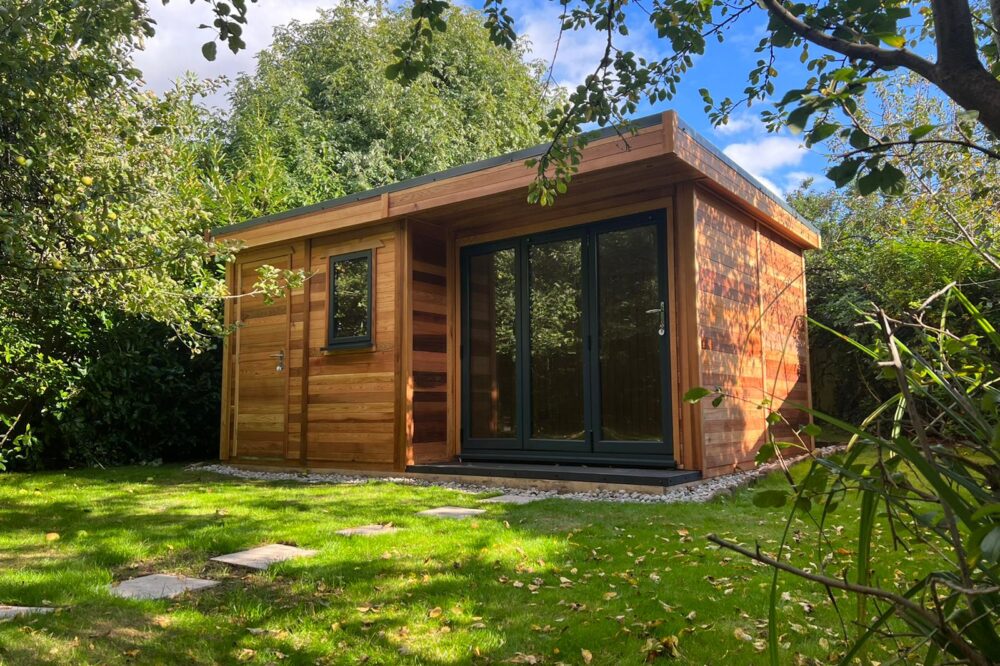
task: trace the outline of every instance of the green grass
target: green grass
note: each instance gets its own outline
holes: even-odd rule
[[[748,490],[707,504],[629,505],[550,499],[523,506],[489,505],[486,515],[462,521],[416,516],[415,512],[444,504],[475,506],[473,496],[445,489],[408,487],[374,482],[354,487],[246,481],[169,467],[0,476],[0,603],[59,606],[59,613],[0,622],[0,664],[227,663],[498,663],[510,661],[581,664],[587,649],[594,664],[643,664],[648,640],[677,636],[682,664],[762,664],[771,571],[711,546],[704,538],[709,532],[774,549],[783,528],[786,510],[755,508]],[[783,663],[792,663],[798,653],[824,662],[840,646],[833,607],[822,589],[785,577],[781,588],[789,593],[781,604]],[[217,587],[167,601],[129,601],[108,595],[109,583],[153,572],[179,573],[222,581]],[[320,554],[251,573],[207,562],[213,556],[275,541],[317,549]],[[347,538],[334,534],[338,528],[388,521],[403,529],[395,535]],[[838,512],[845,567],[851,559],[854,508],[845,503]],[[894,555],[885,570],[916,568]],[[804,540],[795,561],[807,564],[810,550]]]

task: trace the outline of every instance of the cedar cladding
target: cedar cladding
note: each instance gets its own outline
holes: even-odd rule
[[[706,403],[702,406],[704,473],[708,476],[751,465],[758,449],[766,440],[766,412],[758,407],[766,398],[793,426],[809,422],[805,413],[785,403],[809,404],[808,391],[803,262],[802,251],[745,214],[700,189],[696,195],[696,247],[699,279],[697,312],[701,384],[710,388],[720,387],[729,395],[718,408]],[[792,437],[791,428],[778,426],[773,433],[782,441]]]
[[[448,399],[447,388],[448,375],[447,332],[448,295],[447,286],[447,242],[444,230],[434,226],[412,223],[411,227],[412,331],[412,371],[413,393],[412,416],[412,456],[415,463],[421,463],[447,460]]]

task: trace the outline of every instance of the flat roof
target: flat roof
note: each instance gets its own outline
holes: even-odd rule
[[[239,223],[213,228],[211,234],[226,234],[281,220],[293,218],[337,207],[378,197],[383,194],[396,192],[447,179],[480,171],[498,166],[541,156],[552,144],[548,142],[502,155],[461,165],[444,170],[367,190],[255,218]],[[740,166],[689,125],[677,117],[677,129],[689,135],[694,141],[735,170],[763,194],[815,233],[819,234],[819,230],[808,220],[799,215],[785,200]],[[662,124],[663,113],[658,113],[629,121],[629,128],[640,129]],[[607,127],[584,133],[592,141],[614,136],[621,131],[616,127]]]

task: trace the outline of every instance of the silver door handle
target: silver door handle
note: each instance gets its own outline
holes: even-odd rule
[[[284,369],[284,361],[285,355],[283,349],[277,353],[269,355],[269,357],[278,359],[276,367],[276,371],[281,373]]]
[[[646,314],[659,314],[659,328],[658,333],[661,337],[665,335],[665,326],[666,322],[665,311],[665,303],[661,301],[659,307],[647,310],[646,309]]]

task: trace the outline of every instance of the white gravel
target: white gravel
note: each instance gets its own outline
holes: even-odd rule
[[[209,472],[242,479],[268,481],[286,481],[313,484],[358,485],[373,482],[385,482],[403,485],[445,488],[469,493],[512,494],[544,498],[555,497],[583,501],[608,501],[624,503],[647,503],[706,502],[722,494],[729,494],[750,484],[760,478],[780,469],[778,462],[772,462],[747,471],[741,471],[674,487],[668,487],[663,494],[652,494],[622,491],[598,490],[586,492],[570,492],[451,482],[433,482],[415,478],[386,475],[355,475],[324,473],[257,471],[220,464],[198,464],[187,467],[189,471]],[[817,454],[825,456],[845,450],[845,446],[817,448]]]

